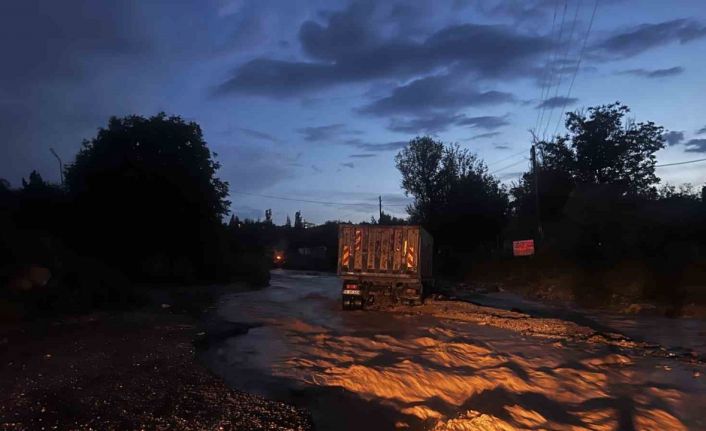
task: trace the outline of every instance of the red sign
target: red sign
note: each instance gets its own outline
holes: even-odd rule
[[[522,240],[520,241],[513,241],[513,256],[529,256],[534,255],[534,240]]]

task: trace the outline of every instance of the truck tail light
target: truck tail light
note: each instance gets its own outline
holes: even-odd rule
[[[343,289],[343,295],[361,295],[360,287],[356,284],[344,284]]]

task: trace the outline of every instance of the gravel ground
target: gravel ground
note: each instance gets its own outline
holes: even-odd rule
[[[197,335],[196,321],[186,316],[162,311],[101,314],[95,314],[85,317],[0,327],[0,429],[100,429],[160,429],[193,430],[216,429],[252,430],[308,430],[312,428],[308,413],[294,407],[230,389],[194,360],[193,340]]]

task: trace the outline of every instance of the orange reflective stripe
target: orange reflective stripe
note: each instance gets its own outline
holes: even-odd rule
[[[361,230],[356,230],[355,233],[355,251],[360,251],[362,243],[362,234]]]
[[[347,245],[343,247],[342,260],[341,258],[342,264],[342,266],[347,267],[349,266],[350,253],[350,249]]]
[[[410,246],[407,249],[406,261],[408,269],[409,268],[414,267],[414,247]]]

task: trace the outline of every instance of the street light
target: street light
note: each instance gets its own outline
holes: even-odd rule
[[[58,155],[53,148],[50,148],[50,152],[54,155],[57,160],[59,164],[60,174],[61,185],[63,186],[64,181],[63,170],[63,164],[61,159]]]

